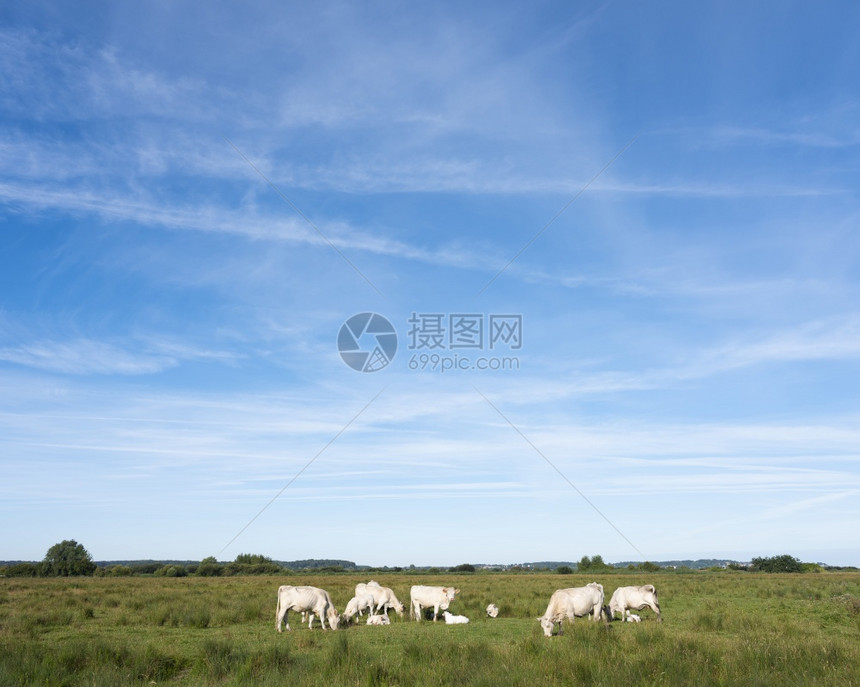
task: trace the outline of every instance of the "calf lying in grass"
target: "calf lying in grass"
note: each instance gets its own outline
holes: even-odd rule
[[[466,624],[470,621],[467,617],[460,615],[452,615],[450,612],[446,611],[443,613],[445,620],[446,624]]]

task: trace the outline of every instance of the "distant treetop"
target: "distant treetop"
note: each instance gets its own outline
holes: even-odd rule
[[[43,574],[47,576],[71,576],[92,575],[96,568],[91,556],[85,548],[74,540],[65,540],[54,545],[48,550],[42,563]]]

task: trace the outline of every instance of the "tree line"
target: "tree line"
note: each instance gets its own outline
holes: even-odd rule
[[[410,568],[393,567],[378,568],[360,567],[350,561],[314,559],[291,562],[291,568],[260,554],[239,554],[233,562],[219,562],[212,555],[199,562],[169,562],[147,561],[127,564],[97,565],[85,547],[74,540],[64,540],[49,548],[43,560],[38,563],[22,562],[0,567],[0,575],[11,577],[124,576],[149,575],[165,577],[183,577],[191,575],[207,577],[246,575],[265,575],[288,574],[305,570],[317,572],[348,572],[360,569],[369,572],[419,572],[423,574],[460,573],[474,573],[478,569],[475,565],[466,563],[448,568]],[[816,564],[804,563],[792,556],[786,554],[778,556],[753,558],[749,565],[729,564],[728,569],[770,573],[794,573],[820,571],[821,567]],[[572,574],[576,572],[598,573],[619,568],[605,562],[600,555],[582,557],[575,566],[564,564],[554,568],[560,574]],[[658,564],[647,562],[627,565],[627,569],[654,573],[662,568]]]

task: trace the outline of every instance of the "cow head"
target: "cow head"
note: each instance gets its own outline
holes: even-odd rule
[[[336,630],[340,622],[340,616],[334,607],[331,607],[327,614],[329,624],[332,630]]]
[[[550,619],[544,616],[537,619],[540,623],[544,633],[546,637],[551,637],[554,623]]]

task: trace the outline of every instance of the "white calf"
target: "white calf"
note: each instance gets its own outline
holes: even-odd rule
[[[443,613],[445,620],[446,624],[465,624],[469,623],[469,619],[465,616],[459,615],[452,615],[450,612],[446,611]]]

